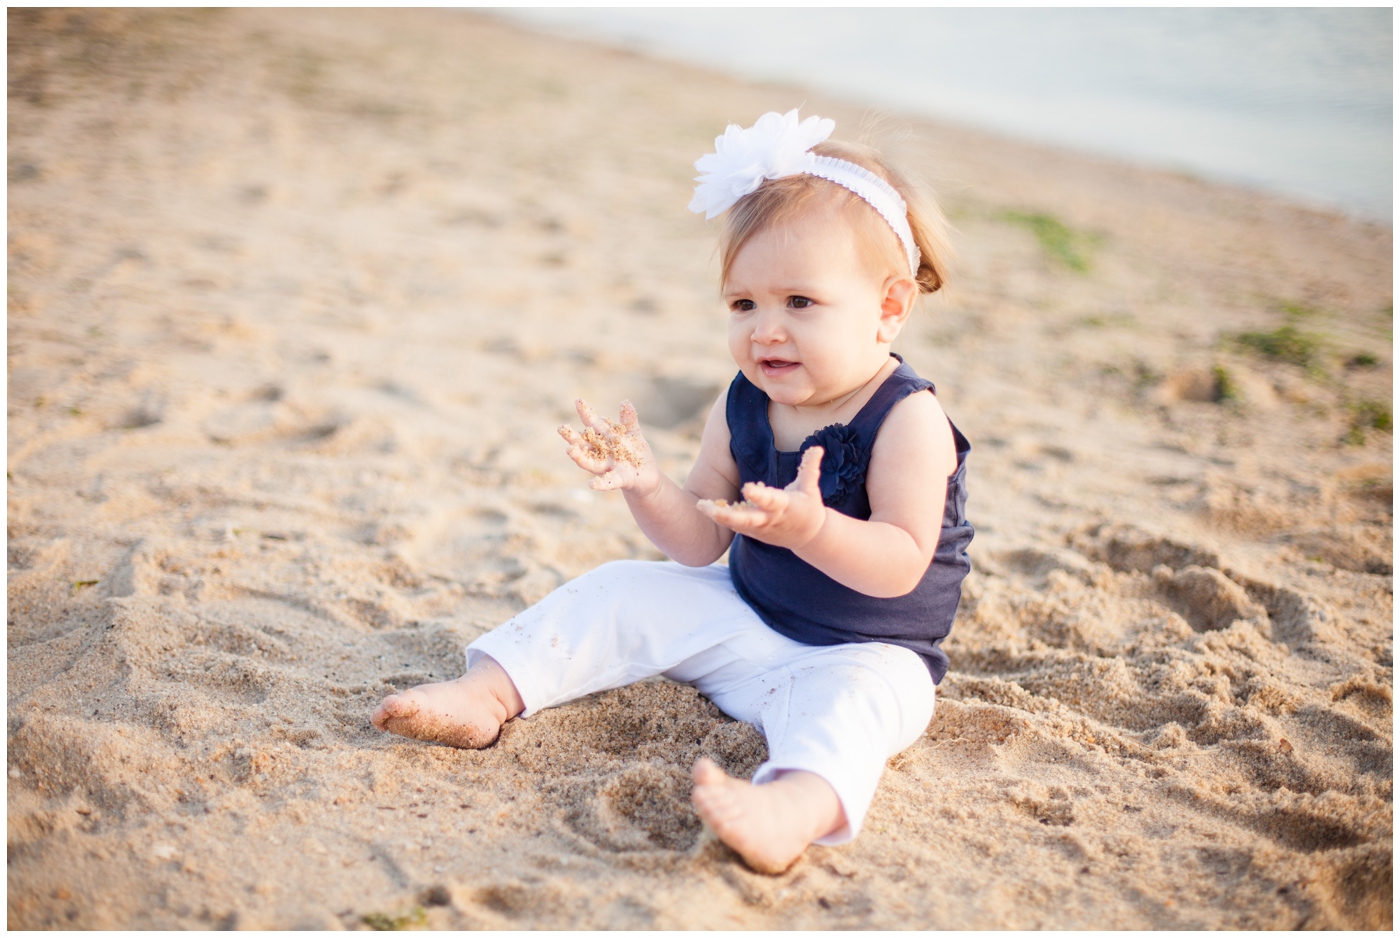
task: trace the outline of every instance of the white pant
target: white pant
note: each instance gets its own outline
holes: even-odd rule
[[[534,606],[468,645],[466,654],[468,668],[485,654],[496,660],[510,676],[526,705],[521,717],[602,690],[617,688],[659,674],[693,686],[733,718],[755,724],[766,737],[770,757],[752,777],[755,784],[771,781],[785,770],[806,770],[826,779],[839,797],[849,825],[816,842],[831,845],[847,842],[858,834],[887,759],[916,741],[934,714],[934,685],[922,658],[906,648],[880,643],[852,643],[830,646],[803,645],[771,630],[735,592],[725,566],[690,568],[672,562],[619,561],[606,564],[558,588]]]

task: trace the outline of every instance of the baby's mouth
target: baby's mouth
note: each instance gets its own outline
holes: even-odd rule
[[[798,367],[798,362],[781,359],[774,358],[770,359],[760,359],[758,363],[763,373],[767,376],[779,376],[789,373]]]

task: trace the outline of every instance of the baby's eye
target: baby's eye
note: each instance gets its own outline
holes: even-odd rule
[[[731,309],[735,311],[750,311],[756,308],[754,302],[749,299],[740,299],[734,301],[731,305]]]
[[[800,296],[794,296],[789,298],[788,305],[793,308],[802,309],[816,304],[811,299]]]

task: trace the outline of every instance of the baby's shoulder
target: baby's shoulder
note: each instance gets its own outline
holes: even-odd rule
[[[948,419],[932,386],[906,395],[891,406],[880,426],[880,434],[890,431],[905,433],[913,433],[946,431],[951,438],[951,432],[948,428]]]
[[[950,476],[957,468],[957,455],[951,424],[934,392],[930,389],[906,395],[893,405],[879,427],[872,451],[872,462],[891,463],[898,465],[934,465],[945,469]]]

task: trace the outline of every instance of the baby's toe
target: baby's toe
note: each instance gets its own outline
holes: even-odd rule
[[[724,774],[717,764],[707,757],[701,755],[692,766],[692,779],[695,784],[702,785],[713,783],[716,779],[716,775]]]
[[[388,696],[382,703],[380,708],[385,720],[411,717],[419,712],[421,706],[411,693]]]
[[[382,730],[386,728],[386,724],[389,717],[389,703],[396,698],[392,696],[381,701],[372,714],[370,718],[372,725]]]

